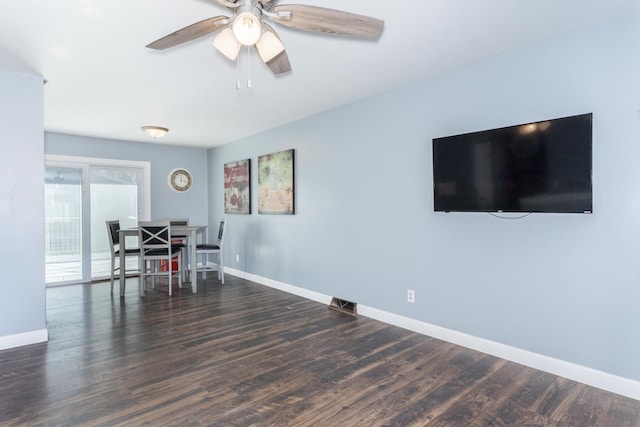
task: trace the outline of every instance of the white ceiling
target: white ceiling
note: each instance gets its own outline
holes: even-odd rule
[[[285,46],[293,68],[293,72],[276,78],[252,50],[249,56],[243,51],[239,65],[228,60],[211,45],[212,35],[163,51],[149,50],[144,45],[176,30],[206,18],[231,13],[213,0],[0,0],[0,47],[11,52],[49,81],[45,88],[45,130],[52,132],[134,141],[153,142],[139,129],[144,125],[158,125],[170,128],[169,135],[158,142],[163,144],[213,147],[475,61],[600,20],[638,8],[640,0],[405,0],[383,1],[359,0],[281,0],[280,4],[306,4],[348,11],[386,20],[381,38],[375,41],[300,31],[273,24]],[[241,89],[235,89],[238,75],[242,84]],[[245,87],[249,75],[252,88]]]

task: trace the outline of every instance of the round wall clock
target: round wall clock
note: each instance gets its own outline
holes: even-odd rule
[[[191,187],[193,182],[193,178],[190,172],[183,168],[176,168],[169,173],[168,178],[168,183],[171,188],[175,191],[180,192],[184,192],[188,191]]]

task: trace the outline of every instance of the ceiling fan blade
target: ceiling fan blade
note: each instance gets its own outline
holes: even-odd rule
[[[183,28],[157,40],[145,46],[149,48],[160,50],[166,49],[198,38],[216,31],[228,24],[229,18],[225,16],[218,16],[209,18]]]
[[[263,61],[272,71],[276,75],[282,74],[291,71],[291,66],[283,44],[274,29],[266,23],[262,22],[262,26],[265,31],[255,45],[259,55]]]
[[[337,34],[376,38],[381,34],[384,23],[384,21],[378,19],[337,10],[305,5],[278,5],[273,8],[273,12],[282,15],[273,19],[281,25],[304,30],[323,32]],[[290,12],[291,17],[286,17],[284,12]]]
[[[271,70],[275,75],[283,74],[291,71],[291,65],[285,49],[282,52],[266,63],[266,64]]]

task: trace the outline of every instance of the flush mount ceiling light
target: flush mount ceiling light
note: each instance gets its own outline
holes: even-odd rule
[[[169,129],[164,127],[154,126],[143,126],[142,129],[147,135],[155,139],[161,138],[163,137],[168,133]]]

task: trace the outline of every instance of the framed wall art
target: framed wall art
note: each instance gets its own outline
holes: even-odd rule
[[[251,187],[250,174],[250,159],[233,162],[224,164],[224,212],[230,214],[251,214],[251,195],[250,191]]]
[[[258,157],[258,210],[259,214],[275,214],[294,215],[294,149],[290,149],[283,151],[269,154]]]

